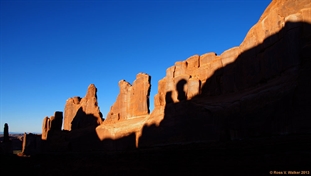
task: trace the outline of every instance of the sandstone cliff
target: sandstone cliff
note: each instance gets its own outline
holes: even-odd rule
[[[134,85],[132,85],[124,80],[119,81],[120,92],[118,96],[116,101],[107,115],[107,117],[104,122],[105,123],[114,123],[120,120],[125,120],[131,118],[133,118],[139,116],[144,116],[149,114],[149,105],[150,83],[150,76],[144,73],[138,73],[133,84]]]
[[[66,102],[64,114],[64,130],[68,130],[77,129],[89,126],[96,126],[102,123],[102,115],[99,109],[97,98],[97,89],[94,84],[90,84],[88,88],[87,92],[84,98],[77,97],[69,98]]]
[[[185,142],[230,140],[269,135],[277,135],[310,132],[309,106],[311,97],[308,90],[311,90],[308,78],[310,71],[311,27],[311,2],[307,0],[294,1],[284,0],[273,0],[258,21],[249,31],[244,40],[240,45],[227,50],[218,56],[214,53],[208,53],[200,56],[195,55],[183,61],[176,62],[175,65],[166,70],[166,75],[158,84],[158,92],[154,98],[154,109],[147,118],[132,120],[131,117],[136,116],[127,108],[130,101],[138,102],[134,106],[145,106],[145,101],[137,101],[128,96],[131,86],[124,81],[120,81],[120,93],[108,119],[126,119],[119,122],[115,120],[112,124],[101,124],[96,130],[101,140],[111,138],[116,139],[134,133],[136,137],[136,146],[141,147]]]
[[[102,125],[101,125],[96,128],[96,132],[100,140],[109,139],[114,139],[112,140],[123,138],[128,142],[127,138],[132,138],[136,141],[138,140],[137,135],[132,136],[135,133],[140,133],[142,127],[149,116],[149,108],[150,82],[150,75],[143,73],[138,73],[133,85],[123,80],[119,81],[120,92],[115,102]],[[124,146],[126,147],[129,144],[120,144],[121,147]],[[137,141],[136,146],[138,145]]]
[[[96,88],[92,83],[88,88],[85,98],[75,97],[67,99],[64,116],[64,131],[59,131],[61,124],[57,119],[54,131],[53,118],[44,118],[42,139],[48,139],[48,144],[52,151],[58,148],[62,151],[75,150],[121,150],[175,144],[181,144],[197,142],[213,142],[292,134],[311,133],[311,105],[311,86],[309,76],[311,72],[311,2],[307,0],[294,1],[288,0],[273,0],[258,21],[249,31],[241,44],[225,51],[220,56],[212,52],[201,55],[194,55],[183,61],[179,61],[166,70],[166,76],[158,82],[158,91],[154,98],[154,110],[149,114],[150,76],[144,73],[139,73],[133,85],[123,80],[119,81],[120,93],[103,123],[102,116],[99,110],[96,93]]]
[[[48,132],[49,134],[50,130],[52,131],[61,131],[63,120],[63,113],[59,111],[57,111],[53,114],[55,115],[50,117],[51,118],[46,117],[43,119],[42,128],[42,132],[41,139],[43,140],[47,140],[48,136]]]

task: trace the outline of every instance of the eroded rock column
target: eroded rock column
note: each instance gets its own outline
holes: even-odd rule
[[[102,123],[102,115],[99,108],[97,98],[97,89],[94,84],[90,84],[88,88],[87,92],[84,98],[77,97],[69,98],[66,102],[64,114],[64,130],[68,130],[68,131],[72,130],[72,127],[76,129],[91,125],[98,125]],[[73,126],[73,121],[76,126]]]

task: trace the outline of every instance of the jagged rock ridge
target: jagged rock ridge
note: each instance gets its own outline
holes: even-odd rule
[[[126,128],[117,123],[112,126],[102,125],[97,128],[98,134],[102,136],[108,128],[114,129],[110,132],[116,139],[132,132],[136,134],[136,144],[140,146],[157,145],[182,142],[201,141],[218,141],[224,139],[241,139],[254,136],[284,134],[310,131],[310,123],[298,123],[293,117],[305,122],[310,122],[306,105],[310,100],[302,96],[302,92],[306,92],[308,86],[304,82],[306,76],[303,72],[308,72],[311,67],[301,64],[310,58],[310,44],[311,2],[306,0],[298,1],[274,0],[270,4],[257,23],[250,29],[241,45],[224,51],[219,57],[214,53],[208,53],[200,56],[195,55],[183,61],[176,62],[174,66],[167,69],[166,75],[158,84],[158,92],[154,98],[154,109],[148,117],[135,122],[128,121]]]
[[[201,142],[242,139],[268,135],[279,135],[311,132],[310,111],[311,98],[309,92],[311,88],[309,83],[311,50],[311,2],[307,0],[294,1],[280,0],[273,0],[258,21],[249,31],[241,44],[225,51],[219,56],[212,52],[201,55],[194,55],[184,61],[179,61],[166,70],[166,76],[158,82],[158,92],[154,98],[154,110],[149,114],[150,75],[139,73],[133,85],[123,80],[119,81],[120,92],[105,121],[102,124],[101,115],[98,105],[95,85],[90,85],[85,98],[76,97],[68,99],[65,106],[64,129],[71,132],[63,133],[54,132],[50,141],[62,136],[61,141],[64,145],[57,145],[62,147],[84,149],[91,148],[98,144],[104,144],[100,147],[115,149],[123,149],[135,147],[148,147],[178,143]],[[49,122],[45,118],[43,131],[48,131]],[[87,139],[95,145],[87,145]],[[96,140],[107,141],[107,145],[102,143]],[[90,136],[95,138],[90,140]]]

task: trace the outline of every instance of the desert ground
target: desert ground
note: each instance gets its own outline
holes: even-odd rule
[[[203,143],[181,144],[166,146],[160,146],[146,149],[142,148],[140,149],[109,153],[101,151],[54,153],[45,153],[38,155],[20,157],[14,154],[1,156],[2,163],[0,169],[1,175],[14,175],[18,174],[43,175],[141,175],[161,175],[165,174],[174,175],[262,175],[279,174],[284,173],[284,171],[299,171],[300,173],[310,174],[311,168],[309,164],[311,161],[311,135],[287,135],[275,137],[263,137],[255,139],[230,141],[214,143]]]

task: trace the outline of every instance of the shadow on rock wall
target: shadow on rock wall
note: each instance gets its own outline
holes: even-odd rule
[[[51,129],[48,133],[48,137],[46,141],[42,141],[43,143],[43,152],[67,152],[90,151],[118,151],[130,149],[134,149],[136,145],[135,144],[135,140],[136,138],[135,133],[129,135],[117,140],[110,139],[106,139],[103,141],[98,138],[96,131],[97,123],[97,119],[94,115],[85,113],[81,107],[77,112],[73,119],[71,127],[72,129],[71,131],[56,129]]]
[[[139,148],[173,144],[200,142],[212,142],[242,139],[267,136],[303,133],[310,133],[311,126],[310,113],[311,96],[309,91],[311,88],[308,76],[311,72],[311,37],[309,33],[311,29],[311,24],[301,22],[297,23],[289,22],[277,33],[268,37],[259,45],[241,53],[235,61],[215,71],[213,75],[205,81],[200,90],[200,94],[188,100],[183,87],[189,83],[184,78],[176,84],[179,102],[175,103],[172,99],[172,92],[166,92],[166,104],[164,112],[164,118],[159,125],[144,125],[139,142]],[[53,131],[53,137],[49,137],[48,142],[51,141],[50,149],[59,149],[63,151],[91,151],[95,150],[108,151],[123,151],[136,148],[136,137],[134,133],[119,139],[106,139],[102,141],[98,138],[96,131],[96,117],[86,113],[80,108],[72,122],[72,131]]]
[[[310,108],[307,107],[311,104],[311,95],[309,91],[311,87],[308,76],[311,72],[311,36],[309,31],[311,31],[311,25],[303,22],[287,22],[283,28],[277,33],[268,37],[260,44],[241,53],[235,61],[215,71],[213,75],[207,79],[201,89],[201,93],[187,101],[183,87],[187,84],[187,80],[182,80],[177,83],[176,88],[179,102],[173,103],[172,97],[172,92],[166,92],[166,104],[164,112],[164,117],[159,126],[156,125],[144,126],[142,134],[139,140],[139,147],[144,147],[168,144],[180,143],[231,140],[278,135],[304,133],[311,133]]]
[[[215,72],[203,85],[199,94],[188,101],[183,87],[189,82],[184,79],[179,81],[176,85],[179,103],[175,103],[172,99],[172,92],[166,92],[166,105],[164,111],[164,117],[159,126],[154,125],[144,126],[139,142],[139,148],[154,147],[156,152],[150,152],[142,150],[133,153],[129,152],[127,157],[107,157],[108,155],[77,157],[66,158],[62,155],[53,160],[49,158],[45,161],[39,158],[38,162],[26,159],[22,168],[14,171],[22,170],[23,175],[27,170],[39,175],[76,174],[88,173],[92,175],[104,174],[113,175],[119,174],[124,175],[159,175],[165,173],[171,173],[181,175],[233,175],[267,175],[269,171],[298,170],[302,169],[293,168],[288,162],[303,166],[310,162],[310,140],[302,140],[289,147],[281,142],[274,146],[275,138],[266,140],[271,146],[253,144],[253,149],[247,151],[239,145],[234,149],[217,147],[209,150],[208,145],[198,146],[194,145],[186,147],[180,150],[176,147],[155,147],[159,145],[180,144],[198,142],[209,142],[222,141],[278,135],[304,133],[311,133],[310,109],[311,91],[310,77],[311,69],[311,25],[306,23],[296,23],[288,22],[281,31],[265,39],[263,43],[240,54],[234,63],[229,64]],[[119,139],[106,139],[102,141],[98,138],[95,128],[96,117],[85,113],[81,108],[72,122],[72,131],[50,130],[48,136],[45,147],[49,152],[88,151],[125,151],[136,148],[136,137],[134,133]],[[13,160],[4,166],[6,170],[17,162]],[[272,164],[279,166],[283,164],[287,168],[273,167],[267,167]],[[265,170],[263,174],[257,172],[265,164]],[[236,166],[243,166],[243,170],[239,172]],[[263,150],[274,149],[268,152]]]
[[[71,123],[71,129],[74,130],[75,130],[87,127],[94,127],[98,126],[97,121],[97,117],[91,114],[87,114],[84,112],[82,107],[80,107],[77,112]]]

